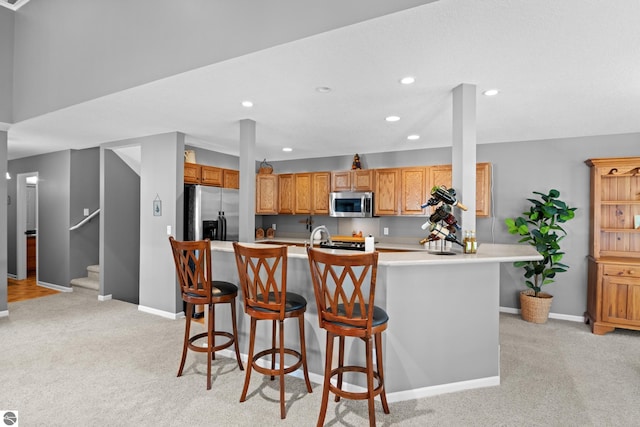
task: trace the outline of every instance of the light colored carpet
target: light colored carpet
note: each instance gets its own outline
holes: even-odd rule
[[[254,372],[247,402],[239,403],[244,377],[233,359],[218,357],[213,365],[213,387],[207,392],[205,356],[189,353],[183,377],[176,378],[182,344],[184,320],[175,321],[140,312],[135,305],[113,300],[100,303],[93,291],[78,289],[74,292],[9,304],[10,317],[0,319],[0,410],[17,410],[22,426],[114,425],[174,426],[315,426],[320,403],[321,387],[315,383],[313,394],[307,394],[302,380],[292,377],[286,379],[287,401],[287,419],[279,420],[278,381],[269,381]],[[513,315],[502,314],[501,319],[501,386],[491,387],[390,404],[391,414],[385,416],[377,400],[377,425],[427,426],[640,426],[640,331],[619,330],[604,336],[593,336],[585,324],[554,320],[542,325],[530,324]],[[330,401],[325,425],[368,426],[366,402],[342,400],[339,404]],[[241,351],[246,353],[246,343],[241,343]]]

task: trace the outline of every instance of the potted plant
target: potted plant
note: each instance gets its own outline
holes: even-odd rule
[[[535,247],[543,259],[536,261],[519,261],[514,263],[514,267],[523,267],[526,285],[529,289],[520,292],[521,314],[524,320],[536,323],[546,323],[553,296],[541,291],[542,287],[553,282],[557,273],[565,272],[569,267],[561,262],[564,254],[561,250],[559,243],[567,234],[560,224],[568,221],[574,218],[576,208],[569,208],[565,202],[558,199],[560,195],[559,190],[551,189],[548,193],[532,192],[542,199],[526,199],[532,204],[528,212],[523,212],[522,216],[515,218],[506,218],[505,223],[510,234],[518,234],[523,237],[518,242],[526,242]]]

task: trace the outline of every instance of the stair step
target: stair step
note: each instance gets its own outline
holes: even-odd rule
[[[81,287],[83,288],[95,290],[99,290],[99,280],[88,277],[83,277],[81,278],[76,278],[71,280],[70,283],[73,286]]]
[[[88,277],[95,280],[99,281],[100,275],[100,266],[98,265],[92,265],[87,267]]]

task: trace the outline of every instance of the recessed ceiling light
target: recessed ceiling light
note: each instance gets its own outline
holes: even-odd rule
[[[285,152],[292,152],[293,150],[293,149],[289,147],[286,147],[282,148],[282,151]]]
[[[420,137],[420,135],[414,134],[412,135],[410,135],[406,138],[409,140],[418,140]]]
[[[499,90],[497,89],[488,89],[490,90],[486,90],[482,93],[486,96],[494,96],[498,94],[499,92]]]
[[[320,93],[328,93],[332,91],[333,90],[329,87],[323,86],[319,86],[318,88],[317,86],[315,90]]]
[[[402,78],[400,81],[401,84],[407,85],[411,84],[415,82],[415,78],[411,76],[409,76]]]
[[[11,180],[12,179],[10,173],[8,172],[6,172],[6,178],[7,180]]]
[[[396,116],[389,116],[385,118],[386,121],[391,122],[395,122],[400,120],[400,117]]]
[[[253,102],[248,100],[244,100],[246,101],[242,101],[242,103],[241,103],[243,107],[249,108],[253,107]]]

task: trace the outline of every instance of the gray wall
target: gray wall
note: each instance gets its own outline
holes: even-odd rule
[[[174,264],[169,242],[167,226],[171,228],[171,233],[179,239],[182,238],[183,210],[183,169],[184,135],[179,133],[170,133],[138,139],[142,149],[140,193],[140,244],[141,248],[140,263],[140,306],[174,314],[182,311],[182,302],[178,289]],[[162,202],[162,216],[154,216],[152,206],[157,196]]]
[[[14,16],[13,12],[5,8],[0,8],[0,102],[0,122],[12,123],[12,115],[13,82],[14,24]]]
[[[85,218],[83,210],[88,209],[90,214],[99,208],[100,199],[99,184],[99,167],[100,151],[98,147],[84,150],[72,150],[70,162],[70,216],[69,221],[72,226],[80,222]],[[99,218],[95,217],[77,230],[70,231],[70,272],[71,278],[85,277],[87,273],[86,268],[90,265],[99,264]]]
[[[137,304],[139,300],[140,246],[140,177],[118,156],[111,149],[103,149],[104,160],[103,165],[104,179],[101,216],[104,230],[102,234],[104,256],[100,262],[101,266],[102,295],[110,295],[115,299],[121,300]]]
[[[7,244],[7,233],[0,233],[0,313],[8,311],[7,284],[7,263],[8,259]],[[7,179],[0,179],[0,226],[7,223],[7,203],[4,202],[7,200]],[[0,131],[0,178],[6,174],[7,168],[7,131]]]
[[[38,188],[38,281],[68,287],[70,280],[70,204],[70,150],[13,160],[8,163],[9,171],[14,179],[8,181],[8,193],[12,201],[8,208],[7,216],[8,260],[8,272],[16,275],[16,194],[17,186],[15,177],[20,173],[38,172],[39,181]]]
[[[353,0],[346,2],[339,0],[281,0],[277,2],[206,0],[175,1],[170,0],[104,1],[94,0],[49,0],[29,2],[15,13],[15,85],[14,117],[18,121],[199,67],[212,64],[260,50],[432,1],[428,0]]]
[[[605,136],[572,138],[513,143],[485,144],[477,145],[477,162],[492,162],[492,218],[477,218],[477,237],[479,242],[517,243],[518,237],[507,234],[503,219],[515,216],[528,209],[527,199],[533,196],[532,191],[545,192],[552,188],[559,190],[562,198],[572,207],[577,207],[576,218],[565,226],[569,235],[563,242],[562,246],[566,253],[564,261],[571,267],[567,273],[558,275],[556,283],[548,285],[545,289],[555,296],[552,308],[553,313],[582,316],[586,308],[587,270],[586,257],[589,251],[589,168],[583,163],[586,159],[599,157],[640,156],[640,134],[626,134]],[[364,168],[395,167],[451,163],[451,148],[438,148],[390,153],[360,154]],[[352,156],[280,162],[273,162],[274,173],[350,169]],[[518,292],[524,288],[523,272],[509,264],[502,264],[501,271],[500,305],[504,307],[519,308]],[[418,240],[425,236],[420,226],[425,220],[421,217],[379,217],[379,236],[383,227],[388,227],[392,238],[414,238]],[[305,225],[299,222],[307,215],[259,216],[255,225],[266,227],[276,222],[277,233],[298,233],[302,236],[306,235]],[[332,230],[337,230],[337,219],[318,215],[314,220],[314,225],[325,224]]]

